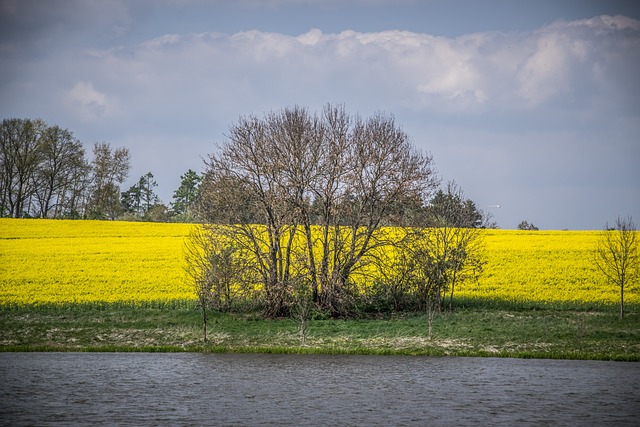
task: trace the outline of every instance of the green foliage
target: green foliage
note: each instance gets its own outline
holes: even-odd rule
[[[171,208],[176,218],[184,222],[192,222],[195,218],[193,208],[199,193],[199,188],[203,178],[194,171],[190,169],[184,174],[180,176],[181,183],[177,190],[174,191],[173,198],[174,201],[171,204]]]
[[[529,222],[525,220],[521,222],[520,222],[517,227],[518,230],[529,231],[537,231],[540,229],[533,224],[534,223],[529,223]]]
[[[471,199],[466,199],[458,186],[454,182],[450,182],[447,186],[446,191],[439,190],[430,202],[427,211],[427,225],[434,227],[439,227],[445,225],[449,227],[464,228],[479,228],[483,226],[483,214],[477,208]]]
[[[168,213],[163,214],[160,209],[155,206],[160,206],[159,199],[154,190],[157,184],[152,173],[148,173],[140,177],[138,182],[132,186],[128,190],[121,193],[121,205],[125,213],[131,214],[135,217],[142,219],[151,220],[152,213],[156,218],[164,218],[168,217]],[[156,208],[154,213],[152,208]]]

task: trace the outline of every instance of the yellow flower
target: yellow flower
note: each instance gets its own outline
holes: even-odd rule
[[[195,299],[194,289],[185,276],[183,249],[185,240],[194,226],[189,224],[145,223],[128,222],[0,219],[0,304],[99,302],[141,302]],[[479,282],[462,284],[456,291],[457,296],[526,302],[618,303],[618,290],[606,281],[593,265],[593,254],[599,231],[540,231],[484,230],[486,265]],[[366,266],[354,273],[354,280],[361,286],[367,286],[378,272]],[[640,294],[632,286],[624,296],[628,303],[640,303]]]
[[[184,239],[193,225],[93,221],[28,220],[0,219],[0,304],[88,302],[103,301],[109,302],[122,301],[130,302],[185,299],[194,299],[193,291],[184,276],[182,249]]]

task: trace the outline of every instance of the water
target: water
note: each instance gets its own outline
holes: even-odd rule
[[[569,425],[640,425],[640,364],[619,362],[382,356],[269,355],[115,353],[0,353],[0,425],[123,425],[345,425]]]

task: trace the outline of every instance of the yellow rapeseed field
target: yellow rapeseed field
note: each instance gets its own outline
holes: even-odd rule
[[[100,221],[31,220],[0,219],[0,303],[54,303],[103,301],[110,302],[122,301],[127,302],[160,301],[194,298],[193,290],[185,280],[182,251],[184,239],[194,225]]]
[[[461,287],[458,296],[494,298],[512,301],[600,303],[619,303],[619,288],[607,282],[594,263],[594,251],[601,231],[527,231],[505,230],[485,230],[485,239],[487,266],[478,284],[468,284]],[[640,303],[640,286],[636,283],[625,290],[625,303]]]
[[[143,223],[129,222],[0,219],[0,304],[98,302],[139,302],[195,299],[195,294],[184,273],[183,244],[193,226],[188,224]],[[456,291],[457,296],[489,298],[520,302],[538,302],[617,303],[619,299],[618,289],[605,281],[593,263],[593,252],[598,236],[598,231],[539,231],[485,230],[485,241],[487,266],[479,282],[461,285]],[[628,303],[640,303],[640,287],[636,284],[626,291],[625,298]]]

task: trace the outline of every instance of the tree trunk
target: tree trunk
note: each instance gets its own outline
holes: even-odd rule
[[[305,217],[305,222],[304,226],[306,237],[309,260],[309,274],[311,281],[312,302],[318,303],[318,283],[317,276],[316,263],[314,254],[313,249],[313,239],[312,232],[309,221]]]
[[[206,308],[203,307],[202,310],[203,330],[203,342],[207,343],[207,317]]]
[[[454,294],[455,280],[451,283],[451,288],[449,302],[449,311],[452,312],[453,312],[453,298]]]
[[[432,328],[434,313],[435,311],[431,301],[427,301],[428,319],[428,339],[432,341]]]

